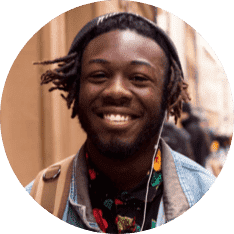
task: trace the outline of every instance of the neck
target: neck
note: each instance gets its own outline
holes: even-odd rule
[[[122,160],[113,159],[103,155],[98,151],[93,143],[88,139],[86,143],[86,149],[92,161],[98,169],[108,177],[109,177],[116,187],[117,189],[122,190],[128,190],[134,187],[145,177],[147,173],[150,169],[152,165],[152,159],[155,151],[154,147],[159,136],[157,136],[147,144],[140,148],[141,149],[132,155],[132,156]]]

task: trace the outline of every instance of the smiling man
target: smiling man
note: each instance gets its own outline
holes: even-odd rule
[[[85,229],[99,232],[114,233],[136,232],[153,228],[174,219],[183,213],[196,203],[212,185],[214,178],[202,167],[185,157],[171,150],[160,137],[164,121],[170,114],[175,116],[175,123],[180,116],[183,101],[188,102],[187,84],[183,81],[183,74],[176,50],[171,40],[158,26],[144,18],[131,13],[116,13],[99,17],[91,21],[78,33],[73,42],[67,56],[58,59],[39,63],[44,64],[59,63],[59,67],[54,70],[48,70],[42,77],[42,85],[51,82],[55,85],[50,91],[57,89],[68,92],[67,97],[63,96],[67,102],[68,106],[73,108],[72,117],[78,117],[82,127],[87,134],[87,139],[84,145],[77,154],[42,171],[32,183],[27,186],[27,190],[37,202],[50,212],[68,223]]]

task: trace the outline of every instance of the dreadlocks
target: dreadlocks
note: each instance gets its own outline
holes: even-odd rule
[[[73,103],[72,114],[72,118],[78,115],[79,88],[80,86],[79,80],[80,76],[82,55],[85,48],[90,41],[101,34],[116,30],[125,30],[127,29],[134,30],[141,35],[148,37],[157,42],[164,51],[169,59],[170,65],[170,70],[167,82],[165,82],[166,86],[164,94],[167,113],[167,118],[170,115],[174,116],[175,123],[177,123],[177,119],[180,117],[182,109],[182,102],[188,102],[190,99],[189,95],[187,91],[188,85],[183,79],[182,71],[176,61],[171,56],[168,48],[161,35],[155,29],[152,25],[145,20],[133,15],[124,14],[122,15],[116,15],[104,20],[103,20],[86,35],[82,39],[77,47],[75,52],[73,48],[75,43],[73,42],[72,46],[68,55],[57,59],[33,63],[36,64],[40,64],[45,65],[58,63],[58,67],[52,70],[47,70],[41,77],[41,85],[47,84],[51,82],[55,85],[48,91],[59,90],[64,91],[68,93],[66,97],[62,94],[60,95],[66,100],[69,110]]]

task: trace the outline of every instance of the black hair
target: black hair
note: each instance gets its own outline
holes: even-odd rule
[[[162,36],[162,33],[158,32],[153,25],[143,18],[132,14],[125,13],[121,14],[117,14],[108,18],[108,17],[95,25],[91,30],[78,40],[76,35],[69,52],[68,55],[57,59],[34,63],[35,64],[42,64],[44,65],[57,63],[58,67],[52,70],[47,70],[41,77],[41,84],[47,84],[51,82],[55,85],[48,91],[59,90],[64,91],[68,93],[66,97],[62,94],[61,95],[66,101],[69,109],[73,104],[72,111],[72,118],[78,115],[78,109],[80,81],[79,83],[81,68],[81,62],[83,51],[91,40],[100,35],[115,30],[124,30],[129,29],[135,31],[141,35],[152,39],[157,42],[164,51],[168,59],[170,67],[168,74],[168,78],[165,83],[164,98],[164,105],[167,112],[167,117],[170,115],[174,116],[176,123],[181,114],[182,108],[182,101],[187,102],[191,99],[187,91],[188,85],[184,80],[181,66],[175,58],[171,55],[173,51],[168,47],[168,43],[165,42],[165,36]],[[79,43],[77,46],[77,39]]]

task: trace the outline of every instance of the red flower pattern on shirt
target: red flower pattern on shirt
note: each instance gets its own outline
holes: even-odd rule
[[[90,180],[91,179],[92,180],[96,179],[96,173],[94,169],[89,169]]]
[[[118,199],[115,199],[115,204],[118,205],[122,205],[124,203]]]
[[[103,215],[102,210],[95,208],[93,210],[93,214],[95,218],[97,223],[102,231],[105,232],[106,232],[107,227],[108,229],[108,225],[107,221],[101,216]]]

